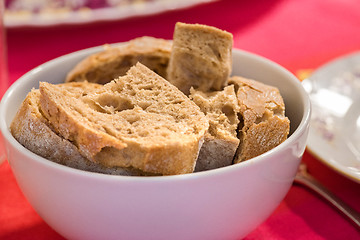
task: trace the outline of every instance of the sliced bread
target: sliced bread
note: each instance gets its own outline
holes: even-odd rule
[[[198,154],[202,144],[203,138],[209,126],[208,121],[197,105],[188,98],[174,86],[142,64],[138,63],[128,71],[127,75],[110,82],[99,89],[80,97],[58,86],[44,82],[40,83],[40,103],[44,116],[48,119],[59,134],[76,145],[82,155],[91,160],[109,167],[132,167],[148,173],[169,175],[193,172]]]
[[[183,92],[188,95],[191,87],[204,92],[216,90],[221,90],[227,85],[227,81],[232,69],[232,49],[233,39],[232,34],[214,27],[197,24],[189,24],[178,22],[175,27],[173,38],[173,44],[167,74],[168,81],[175,85]]]
[[[196,103],[205,114],[209,122],[209,130],[205,135],[204,142],[200,151],[196,166],[195,171],[201,171],[213,169],[230,165],[232,164],[235,154],[239,144],[239,140],[237,137],[237,129],[239,122],[238,116],[239,110],[239,106],[233,85],[225,87],[223,91],[217,91],[209,93],[204,93],[191,88],[189,97]]]
[[[241,126],[239,129],[239,135],[240,143],[234,163],[237,163],[257,156],[270,150],[286,140],[289,133],[290,123],[289,119],[285,115],[285,106],[279,91],[276,87],[270,86],[257,81],[237,76],[234,76],[229,79],[229,84],[234,84],[240,108],[241,122]]]
[[[121,175],[147,175],[135,169],[114,167],[112,168],[107,168],[100,164],[88,160],[80,154],[76,146],[53,131],[51,123],[45,118],[41,112],[40,105],[40,91],[37,89],[33,89],[26,97],[11,124],[10,129],[12,134],[18,142],[28,149],[36,154],[54,162],[67,166],[81,170],[108,174]],[[80,97],[88,91],[92,91],[102,85],[83,82],[81,83],[71,83],[59,85],[64,88]]]
[[[127,42],[117,47],[106,46],[105,50],[95,54],[91,55],[80,62],[69,72],[66,78],[66,82],[81,81],[86,81],[104,84],[120,76],[125,75],[129,68],[139,62],[140,62],[163,77],[166,77],[166,70],[168,66],[172,44],[171,41],[152,37],[144,36],[146,37],[140,37]]]

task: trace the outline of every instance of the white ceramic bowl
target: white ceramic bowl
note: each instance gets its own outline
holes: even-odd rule
[[[264,58],[239,50],[233,50],[233,74],[255,79],[279,87],[286,104],[286,114],[291,122],[291,136],[277,147],[260,156],[239,164],[214,170],[184,175],[156,177],[137,177],[113,176],[87,172],[70,168],[54,163],[34,154],[26,149],[13,138],[9,130],[9,126],[19,106],[32,87],[38,88],[38,81],[57,83],[62,81],[66,73],[78,62],[86,56],[102,49],[98,47],[73,53],[48,62],[27,73],[12,85],[3,97],[0,107],[0,128],[3,134],[9,162],[18,183],[29,202],[43,219],[56,231],[68,239],[188,239],[240,239],[253,230],[271,214],[283,199],[291,186],[304,150],[309,127],[310,103],[307,95],[297,78],[278,65]]]

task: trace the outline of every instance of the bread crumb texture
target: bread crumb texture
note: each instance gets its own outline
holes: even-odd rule
[[[191,87],[206,92],[216,90],[222,90],[226,85],[231,72],[232,64],[232,52],[233,38],[232,34],[214,27],[198,24],[189,24],[178,22],[175,27],[173,38],[173,44],[167,72],[167,79],[182,91],[188,95]]]
[[[133,168],[105,167],[103,165],[90,161],[81,155],[76,146],[55,132],[51,124],[43,115],[40,108],[40,93],[39,89],[33,89],[26,97],[12,122],[10,126],[11,133],[17,141],[29,150],[36,154],[54,162],[70,167],[86,171],[108,174],[115,175],[123,175],[134,176],[147,175],[145,173]],[[100,87],[100,85],[83,82],[81,83],[75,83],[61,84],[69,91],[80,96],[87,91],[96,89]]]
[[[205,136],[204,143],[200,151],[196,166],[195,171],[202,171],[231,165],[239,143],[236,132],[239,122],[238,116],[239,110],[238,102],[233,85],[231,85],[224,88],[224,90],[205,93],[191,88],[190,91],[190,97],[200,108],[205,114],[209,122],[209,129]]]
[[[177,174],[193,172],[202,139],[209,126],[208,121],[197,105],[195,104],[174,86],[143,65],[139,63],[128,71],[127,75],[119,78],[107,84],[95,91],[87,93],[80,97],[62,86],[49,84],[44,82],[40,83],[40,98],[41,108],[44,114],[58,132],[66,139],[74,143],[79,149],[83,156],[95,162],[99,162],[105,166],[134,167],[146,172],[164,174]]]

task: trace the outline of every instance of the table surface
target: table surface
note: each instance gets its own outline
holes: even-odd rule
[[[274,61],[296,74],[305,69],[314,69],[338,56],[360,50],[360,1],[356,0],[266,0],[220,0],[184,9],[169,11],[155,15],[135,17],[121,20],[74,25],[74,24],[46,27],[23,27],[7,29],[10,82],[13,82],[25,73],[36,66],[54,58],[74,51],[107,43],[127,41],[133,38],[146,35],[168,39],[172,38],[174,25],[178,21],[211,25],[231,32],[234,37],[234,47],[246,50],[261,55]],[[360,232],[330,205],[310,191],[300,186],[294,185],[281,203],[271,216],[244,239],[360,239]],[[15,180],[8,163],[4,162],[0,167],[0,239],[63,239],[40,218],[23,196]],[[360,212],[360,185],[342,176],[306,151],[303,158],[311,174],[339,197],[355,209]]]

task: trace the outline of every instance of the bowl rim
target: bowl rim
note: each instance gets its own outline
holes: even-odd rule
[[[34,68],[23,75],[12,84],[7,90],[3,96],[0,103],[0,131],[5,142],[7,142],[27,157],[45,166],[74,175],[91,178],[97,178],[103,180],[108,180],[117,179],[121,181],[142,182],[154,182],[186,180],[197,178],[204,178],[211,177],[215,175],[221,175],[235,171],[239,168],[245,168],[251,165],[258,164],[270,157],[285,149],[292,144],[306,131],[309,126],[311,111],[311,106],[309,97],[298,78],[289,71],[280,65],[262,56],[241,49],[233,48],[233,53],[240,54],[257,61],[259,61],[277,69],[278,71],[287,76],[289,80],[293,82],[296,86],[301,95],[304,113],[298,125],[292,134],[283,142],[274,148],[258,156],[238,164],[234,164],[229,166],[205,171],[178,175],[160,176],[132,176],[114,175],[92,172],[73,168],[56,163],[46,159],[32,152],[20,144],[12,135],[9,129],[4,118],[5,113],[5,109],[9,107],[8,100],[17,88],[24,84],[30,76],[52,65],[72,57],[80,55],[86,55],[92,52],[100,51],[104,45],[88,48],[69,53],[48,61]],[[116,43],[110,45],[120,45],[124,43]]]

